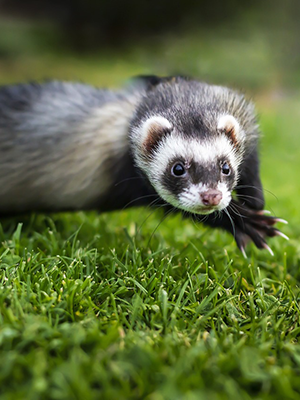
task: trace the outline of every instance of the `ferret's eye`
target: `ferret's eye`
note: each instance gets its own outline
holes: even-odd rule
[[[227,175],[229,175],[231,171],[229,165],[225,162],[222,166],[221,168],[222,174]]]
[[[174,176],[179,177],[185,175],[186,171],[186,170],[182,163],[177,163],[172,167],[171,171]]]

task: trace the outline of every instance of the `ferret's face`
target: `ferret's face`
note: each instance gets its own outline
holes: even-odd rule
[[[236,185],[238,177],[238,168],[240,161],[236,148],[236,144],[239,127],[237,121],[230,115],[220,117],[216,127],[216,133],[209,138],[188,137],[181,132],[177,131],[167,119],[159,116],[152,117],[145,121],[140,134],[142,139],[140,149],[142,156],[136,160],[139,166],[146,174],[159,195],[166,201],[177,208],[193,213],[202,214],[207,214],[226,208],[230,203],[232,191]]]

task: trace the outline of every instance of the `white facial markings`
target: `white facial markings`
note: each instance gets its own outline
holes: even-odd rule
[[[218,182],[217,189],[221,191],[223,197],[220,203],[220,209],[222,209],[226,208],[229,204],[232,198],[231,193],[228,189],[227,185],[223,182]]]
[[[185,192],[192,197],[199,197],[200,193],[203,193],[208,190],[208,186],[205,184],[200,183],[192,185],[191,186],[188,190],[185,191]]]
[[[164,188],[161,186],[157,185],[158,188],[156,189],[161,197],[170,204],[177,208],[178,208],[182,209],[181,204],[179,199],[169,191]]]
[[[193,185],[186,189],[178,196],[180,207],[187,211],[200,214],[208,214],[218,210],[222,210],[228,206],[231,200],[231,193],[227,186],[224,182],[218,182],[216,189],[222,193],[222,199],[218,205],[208,210],[201,200],[201,193],[204,193],[210,189],[209,186],[201,183]]]
[[[143,123],[141,131],[141,143],[144,143],[147,139],[148,135],[151,134],[151,130],[156,129],[154,128],[161,129],[172,129],[172,124],[165,118],[161,116],[154,116],[149,118]]]
[[[148,162],[148,167],[146,172],[152,184],[163,199],[178,208],[191,212],[201,214],[208,214],[217,210],[221,210],[227,207],[231,200],[231,189],[227,187],[226,182],[221,182],[215,183],[214,188],[222,193],[222,198],[219,204],[213,207],[207,207],[202,203],[201,194],[211,188],[206,184],[200,183],[195,184],[189,183],[187,187],[178,195],[165,188],[162,181],[170,165],[170,160],[175,160],[182,161],[187,163],[192,162],[198,163],[205,166],[214,165],[220,157],[230,163],[232,169],[237,173],[238,167],[240,163],[240,159],[229,139],[225,136],[218,136],[211,141],[206,141],[200,142],[200,140],[194,139],[188,140],[171,132],[167,137],[163,138],[159,144],[157,149]]]

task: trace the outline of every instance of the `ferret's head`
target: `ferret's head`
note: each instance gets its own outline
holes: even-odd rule
[[[138,147],[135,152],[136,163],[146,175],[158,194],[166,201],[177,208],[190,212],[200,214],[208,214],[227,207],[231,199],[231,193],[237,183],[238,175],[238,168],[241,162],[240,155],[236,148],[238,139],[242,136],[241,128],[233,116],[227,115],[220,117],[214,135],[206,138],[189,137],[176,129],[168,119],[157,115],[145,120],[140,128],[139,141]]]
[[[202,84],[194,81],[188,82],[179,80],[173,84],[162,85],[147,97],[145,104],[139,109],[131,128],[132,149],[136,164],[144,173],[161,198],[175,207],[195,214],[207,214],[224,209],[229,205],[233,191],[237,184],[239,176],[239,168],[243,160],[246,139],[244,122],[248,119],[252,121],[252,111],[251,104],[245,102],[243,96],[224,88]],[[240,123],[242,119],[244,126]]]

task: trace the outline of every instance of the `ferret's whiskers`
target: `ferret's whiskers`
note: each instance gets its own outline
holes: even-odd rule
[[[190,218],[193,222],[193,225],[197,228],[199,229],[199,223],[198,225],[197,220],[199,220],[199,214],[188,214],[186,215],[192,217]],[[207,216],[204,216],[206,217],[200,219],[200,220],[203,224],[207,218]]]
[[[252,188],[262,193],[266,192],[270,194],[277,200],[278,200],[278,198],[274,193],[269,190],[264,188],[265,189],[261,189],[255,186],[251,185],[240,185],[236,186],[234,190],[250,188]]]
[[[143,221],[138,227],[137,233],[140,233],[141,229],[144,224],[153,214],[157,210],[160,208],[162,208],[168,206],[167,204],[160,204],[160,205],[153,208],[151,212],[149,212],[147,216]],[[154,200],[148,205],[149,209],[151,206],[155,206],[155,203],[159,201],[160,199],[158,198]]]
[[[242,194],[236,194],[236,197],[239,199],[250,199],[259,200],[259,198],[255,196],[248,195]]]
[[[126,178],[118,182],[114,185],[116,187],[121,184],[128,181],[132,180],[141,179],[143,180],[144,179],[140,176],[136,176],[138,177],[132,177]]]
[[[213,213],[214,223],[219,217],[220,219],[220,212],[218,209],[217,211]]]
[[[123,210],[129,207],[129,205],[130,205],[137,201],[147,198],[152,197],[156,197],[155,201],[156,200],[160,200],[157,198],[157,194],[150,194],[142,196],[141,196],[134,199],[125,204],[122,209]]]
[[[230,205],[228,207],[234,214],[241,218],[247,219],[248,217],[249,216],[243,215],[239,212],[239,211],[235,206],[235,205],[230,203]],[[246,211],[246,208],[245,209]]]
[[[217,210],[217,212],[216,213],[218,218],[221,219],[222,217],[222,210]]]
[[[163,216],[160,221],[155,228],[152,233],[149,239],[147,246],[149,246],[152,239],[155,233],[159,227],[165,220],[170,214],[173,210],[174,209],[171,209],[167,211]]]
[[[192,214],[192,219],[196,227],[197,226],[198,228],[197,222],[205,223],[207,220],[209,216],[209,214],[206,215],[202,214]]]
[[[233,231],[233,235],[235,238],[236,234],[236,231],[234,222],[232,218],[229,213],[229,212],[225,207],[224,211],[228,217],[232,226]]]

